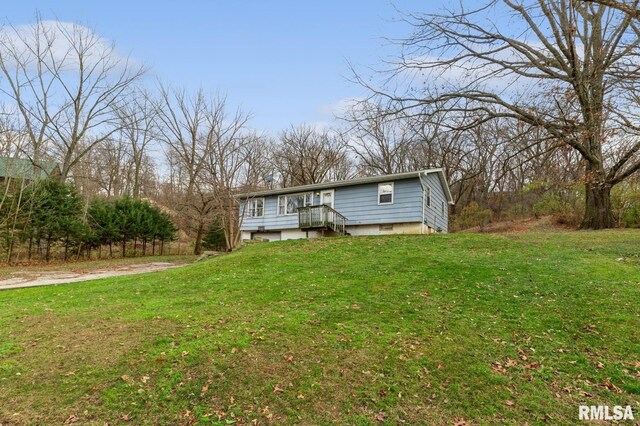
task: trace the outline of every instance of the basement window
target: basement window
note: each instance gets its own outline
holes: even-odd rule
[[[382,231],[393,231],[393,224],[380,224],[379,226],[379,230]]]
[[[380,183],[378,186],[378,204],[393,204],[394,184],[392,181],[391,183]]]

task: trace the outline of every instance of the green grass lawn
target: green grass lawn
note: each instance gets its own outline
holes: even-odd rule
[[[605,231],[595,232],[483,235],[475,234],[341,238],[251,245],[230,255],[170,271],[75,284],[0,292],[0,424],[191,424],[399,424],[578,424],[578,404],[633,405],[638,420],[640,411],[640,231]]]

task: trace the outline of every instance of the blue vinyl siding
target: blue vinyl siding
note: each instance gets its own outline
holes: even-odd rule
[[[446,200],[443,189],[436,174],[430,174],[422,179],[417,177],[388,181],[394,183],[393,204],[378,205],[378,183],[368,183],[334,188],[334,209],[347,218],[347,225],[383,224],[388,223],[419,223],[423,221],[423,183],[432,186],[432,207],[428,210],[431,215],[427,220],[427,224],[432,227],[435,219],[436,226],[445,231],[447,230],[447,217],[441,217],[441,200]],[[298,219],[297,214],[293,215],[277,216],[278,195],[264,196],[264,217],[256,218],[244,217],[242,223],[241,230],[254,231],[261,227],[267,230],[298,229]],[[314,205],[319,204],[318,190],[314,190]]]
[[[264,216],[257,218],[245,217],[242,223],[241,230],[256,230],[262,225],[266,230],[289,229],[298,229],[298,218],[297,214],[291,215],[277,215],[277,210],[278,196],[266,196],[264,206]],[[314,196],[314,204],[318,203],[318,197]]]
[[[340,187],[335,189],[335,209],[347,218],[347,225],[377,224],[411,222],[421,222],[422,218],[421,211],[421,188],[418,178],[392,181],[394,185],[393,204],[378,205],[378,183],[373,183],[347,187]]]
[[[437,174],[432,173],[421,177],[422,182],[425,188],[430,187],[431,189],[431,207],[427,206],[427,197],[425,196],[423,200],[425,222],[430,228],[439,229],[445,232],[448,232],[448,202],[440,180]],[[445,202],[445,207],[444,216],[442,213],[442,202]]]

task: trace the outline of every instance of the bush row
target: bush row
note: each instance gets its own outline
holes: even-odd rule
[[[11,261],[13,254],[26,251],[29,260],[35,257],[48,261],[55,255],[65,259],[71,258],[90,257],[93,250],[97,250],[99,258],[102,254],[103,248],[107,248],[110,256],[114,255],[113,246],[120,247],[120,256],[127,256],[127,244],[132,248],[133,254],[162,254],[164,242],[174,240],[176,236],[176,228],[168,215],[145,201],[127,197],[114,200],[95,199],[85,204],[73,186],[51,179],[29,185],[25,191],[10,191],[11,194],[0,207],[0,215],[5,218],[0,229],[6,260]]]

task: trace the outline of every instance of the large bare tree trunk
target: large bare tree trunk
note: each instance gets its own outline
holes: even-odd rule
[[[585,229],[603,229],[615,227],[615,222],[612,214],[611,199],[610,194],[611,190],[611,186],[606,180],[603,170],[593,170],[594,166],[587,163],[586,170],[587,181],[585,184],[585,212],[581,227]]]
[[[204,234],[204,230],[205,226],[203,222],[200,222],[197,228],[195,241],[194,254],[198,255],[202,254],[202,242]]]

